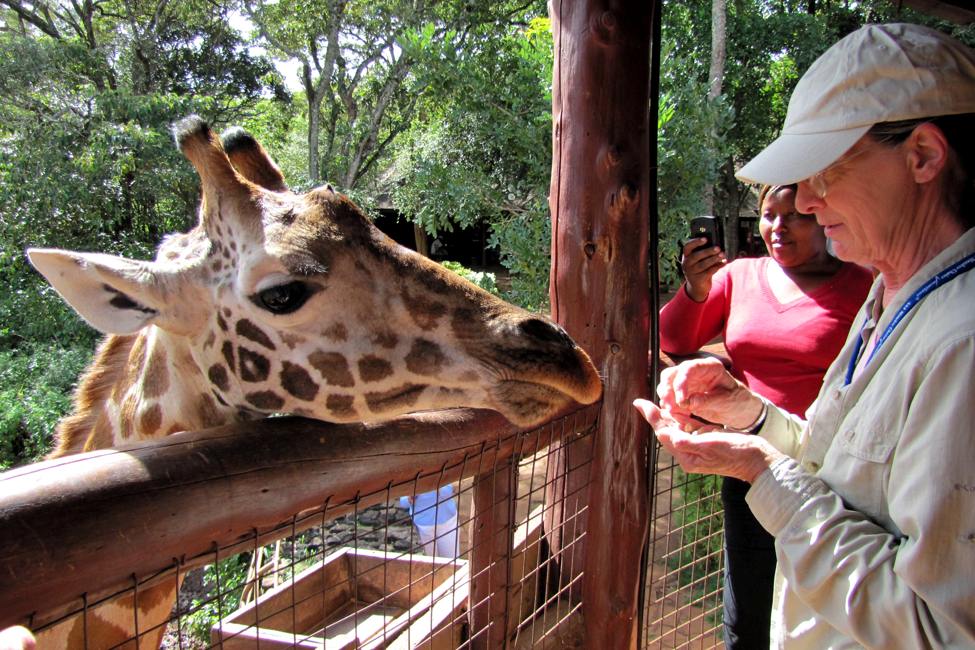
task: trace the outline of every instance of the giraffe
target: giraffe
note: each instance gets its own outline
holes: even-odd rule
[[[574,403],[591,404],[601,395],[601,380],[587,355],[553,322],[508,304],[383,235],[350,200],[327,185],[301,194],[289,190],[279,169],[256,139],[241,129],[230,129],[219,138],[201,118],[192,115],[173,126],[174,140],[200,176],[201,192],[198,224],[188,232],[166,236],[152,261],[139,261],[103,254],[47,249],[28,249],[30,262],[89,324],[107,335],[77,387],[73,413],[59,423],[52,458],[287,412],[337,423],[381,420],[416,411],[466,406],[494,409],[521,427],[539,424]],[[90,647],[135,646],[131,595],[126,602],[112,601],[38,635],[39,647],[84,647],[83,631]],[[138,644],[158,647],[178,586],[175,579],[139,593],[137,608],[141,631],[153,628]]]

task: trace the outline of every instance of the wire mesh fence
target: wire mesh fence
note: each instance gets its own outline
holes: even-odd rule
[[[644,647],[658,649],[689,648],[700,649],[724,647],[721,638],[722,604],[721,595],[723,520],[720,496],[720,477],[685,474],[675,463],[672,457],[658,447],[657,460],[652,482],[650,535],[647,560],[647,578],[645,584],[645,606],[642,613],[642,635]]]
[[[541,648],[563,635],[581,605],[578,589],[582,567],[570,566],[574,548],[586,535],[585,482],[567,488],[566,473],[588,476],[588,462],[569,468],[558,458],[566,445],[592,445],[599,405],[554,421],[538,429],[483,443],[478,452],[432,471],[420,468],[412,480],[386,484],[384,489],[293,514],[274,530],[263,529],[230,544],[215,546],[205,557],[175,558],[150,575],[133,576],[130,584],[96,599],[84,593],[58,616],[35,627],[42,645],[94,648],[428,648]],[[560,536],[560,555],[549,553],[547,538],[554,532]],[[570,513],[560,520],[555,511]]]

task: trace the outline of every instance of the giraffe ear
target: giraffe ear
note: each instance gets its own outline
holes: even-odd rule
[[[162,296],[157,275],[149,263],[103,254],[81,253],[52,249],[29,249],[27,253],[30,261],[72,308],[93,327],[106,334],[130,334],[159,319]]]

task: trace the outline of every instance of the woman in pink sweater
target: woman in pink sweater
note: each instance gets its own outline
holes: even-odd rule
[[[684,245],[682,267],[686,280],[679,293],[660,311],[661,350],[673,355],[691,354],[721,335],[732,364],[731,373],[757,393],[790,412],[803,415],[819,391],[825,371],[842,348],[850,326],[872,283],[871,275],[865,268],[839,260],[828,253],[826,236],[813,215],[799,214],[795,206],[795,185],[763,187],[759,197],[761,215],[759,229],[770,257],[743,258],[727,263],[720,248],[701,247],[703,239],[693,239]],[[722,487],[725,525],[724,633],[727,649],[769,647],[769,627],[775,559],[773,539],[754,518],[743,500],[749,484],[725,477]]]

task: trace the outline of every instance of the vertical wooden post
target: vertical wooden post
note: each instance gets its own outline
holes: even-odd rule
[[[471,647],[480,650],[485,650],[505,647],[507,623],[505,619],[508,600],[508,559],[510,552],[513,529],[512,504],[512,487],[515,465],[510,457],[496,464],[492,471],[479,475],[475,480],[473,504],[473,531],[471,600],[472,614]]]
[[[648,524],[647,455],[649,429],[631,406],[633,398],[646,395],[649,320],[647,267],[650,127],[648,116],[649,99],[651,13],[659,7],[659,0],[550,0],[550,11],[555,44],[555,66],[553,76],[553,161],[550,201],[553,223],[551,291],[552,315],[590,353],[605,378],[604,398],[589,476],[587,534],[584,552],[584,607],[588,647],[609,650],[636,647],[641,558]],[[562,570],[580,564],[574,558],[562,558]],[[563,465],[571,467],[581,464],[570,458]]]

